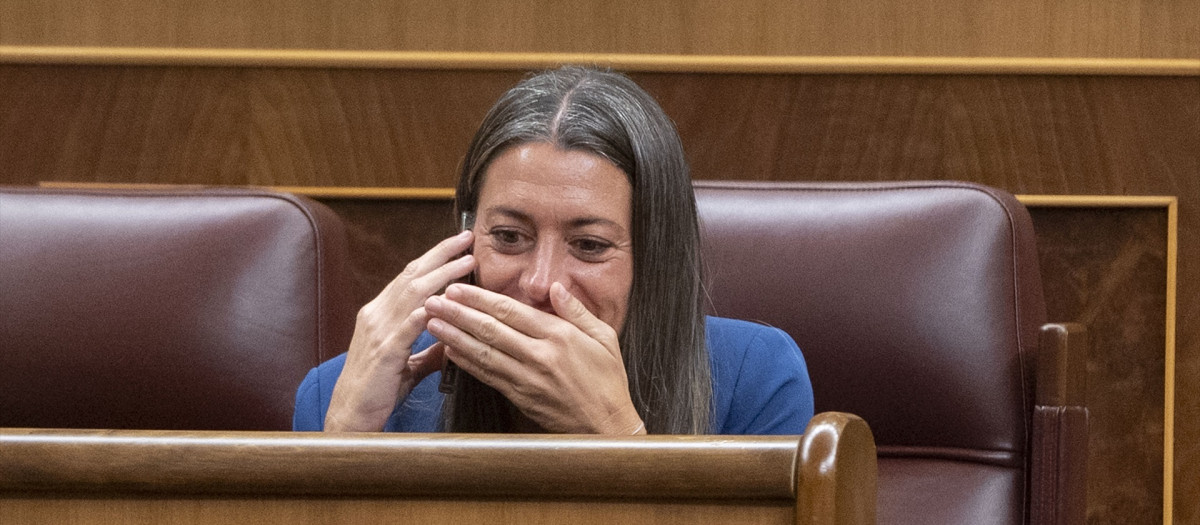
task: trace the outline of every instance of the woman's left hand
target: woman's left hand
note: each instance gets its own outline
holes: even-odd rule
[[[595,316],[558,282],[550,290],[551,303],[557,315],[541,311],[506,296],[470,285],[456,284],[449,286],[444,295],[429,298],[424,305],[431,318],[427,325],[430,332],[446,345],[446,355],[464,370],[503,394],[529,418],[547,431],[569,433],[632,434],[642,430],[642,422],[630,398],[627,378],[616,331]]]

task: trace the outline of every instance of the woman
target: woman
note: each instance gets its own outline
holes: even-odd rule
[[[689,172],[675,127],[652,98],[624,75],[568,66],[526,79],[501,97],[484,120],[464,159],[456,195],[456,209],[475,214],[474,227],[443,241],[412,263],[359,313],[349,352],[310,371],[298,391],[294,427],[298,430],[539,432],[625,434],[654,433],[802,433],[812,413],[812,393],[803,359],[791,338],[777,329],[704,315],[697,217]],[[462,369],[452,395],[438,393],[439,373],[448,359]]]

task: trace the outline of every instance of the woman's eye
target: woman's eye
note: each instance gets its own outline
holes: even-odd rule
[[[505,244],[514,244],[519,241],[519,236],[515,232],[509,231],[499,231],[492,234],[494,239],[498,242]]]
[[[597,259],[604,255],[613,247],[612,243],[598,239],[585,238],[573,241],[572,245],[581,258],[586,259]]]
[[[524,236],[518,231],[506,229],[494,229],[489,232],[494,247],[501,252],[510,253],[518,251],[521,249],[525,241]]]

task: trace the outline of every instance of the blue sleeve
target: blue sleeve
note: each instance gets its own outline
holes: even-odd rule
[[[294,405],[293,424],[293,431],[322,431],[323,427],[325,414],[327,413],[333,389],[344,366],[346,355],[342,354],[323,363],[309,371],[298,388]]]
[[[812,387],[802,353],[790,336],[778,329],[741,321],[733,321],[714,318],[717,326],[710,329],[709,344],[713,360],[714,376],[715,430],[722,434],[762,435],[773,434],[803,434],[814,412]]]
[[[306,375],[297,391],[294,407],[293,426],[293,431],[323,431],[323,422],[318,402],[317,368],[313,368]]]

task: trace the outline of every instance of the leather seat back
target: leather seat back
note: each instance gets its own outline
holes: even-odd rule
[[[66,190],[0,187],[0,390],[0,426],[21,427],[164,429],[289,429],[295,389],[303,375],[324,356],[336,355],[347,347],[356,308],[348,303],[347,244],[341,221],[325,206],[304,198],[261,190]]]
[[[761,321],[787,331],[803,350],[813,382],[817,411],[847,411],[863,417],[872,428],[879,451],[879,519],[884,523],[1020,522],[1024,519],[1025,475],[1033,396],[1032,369],[1039,327],[1046,321],[1031,220],[1012,195],[992,188],[955,182],[841,183],[760,183],[696,182],[696,194],[700,213],[713,314]]]

